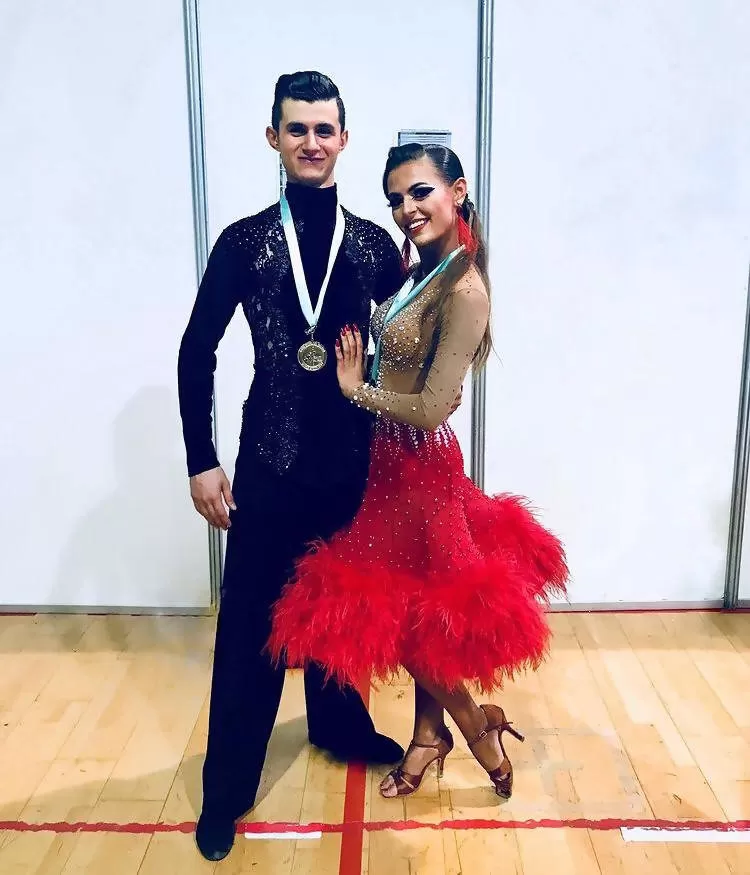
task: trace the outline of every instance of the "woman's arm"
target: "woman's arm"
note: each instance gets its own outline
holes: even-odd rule
[[[373,413],[426,430],[435,430],[450,416],[466,376],[485,331],[489,316],[489,300],[483,285],[479,280],[469,284],[464,283],[452,292],[442,316],[436,350],[423,388],[420,393],[407,394],[388,391],[368,385],[363,379],[361,340],[357,334],[345,333],[337,350],[338,376],[343,393],[357,405]]]

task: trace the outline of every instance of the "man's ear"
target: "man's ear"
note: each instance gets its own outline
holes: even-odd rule
[[[266,138],[269,144],[274,150],[279,151],[279,137],[278,133],[272,126],[268,126],[266,130]]]
[[[341,142],[340,151],[344,150],[348,144],[349,138],[349,134],[348,129],[342,132],[341,138]]]

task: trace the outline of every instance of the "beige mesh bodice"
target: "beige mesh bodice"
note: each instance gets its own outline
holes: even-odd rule
[[[489,316],[489,299],[481,277],[472,267],[456,284],[440,313],[432,312],[424,319],[424,315],[439,292],[442,277],[438,277],[431,283],[383,329],[383,323],[393,299],[386,300],[374,313],[371,332],[376,340],[383,333],[378,381],[376,387],[366,384],[352,397],[355,403],[376,414],[426,430],[435,430],[447,419],[486,329]]]

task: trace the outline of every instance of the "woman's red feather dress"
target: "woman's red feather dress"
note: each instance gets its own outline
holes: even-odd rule
[[[487,299],[477,275],[471,270],[439,315],[428,311],[437,289],[429,287],[385,329],[380,381],[361,390],[354,400],[378,415],[372,446],[369,477],[362,505],[351,525],[325,543],[315,543],[297,565],[295,575],[274,607],[269,648],[272,656],[294,667],[317,661],[338,682],[357,684],[365,674],[386,681],[402,665],[449,688],[467,680],[490,692],[521,669],[538,667],[547,652],[550,634],[544,605],[553,594],[564,595],[568,572],[562,543],[536,520],[525,499],[512,495],[486,496],[464,473],[463,457],[455,435],[444,420],[462,384],[487,321]],[[373,331],[378,335],[389,301],[374,314]]]

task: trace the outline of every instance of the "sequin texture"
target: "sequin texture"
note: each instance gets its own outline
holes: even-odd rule
[[[293,280],[287,245],[281,227],[278,203],[253,216],[239,220],[224,230],[214,246],[181,347],[178,367],[180,402],[189,473],[196,474],[219,464],[211,435],[211,401],[217,347],[236,308],[240,305],[251,332],[254,356],[252,385],[245,405],[239,452],[256,456],[272,474],[329,485],[367,472],[371,419],[342,396],[336,378],[334,344],[344,324],[358,324],[367,339],[371,300],[380,303],[394,292],[401,283],[400,257],[394,241],[384,229],[345,210],[345,235],[335,265],[315,336],[328,350],[328,362],[322,371],[313,373],[303,370],[296,359],[299,347],[309,338]],[[311,296],[314,303],[324,275],[335,221],[336,188],[318,190],[290,185],[287,190]]]

